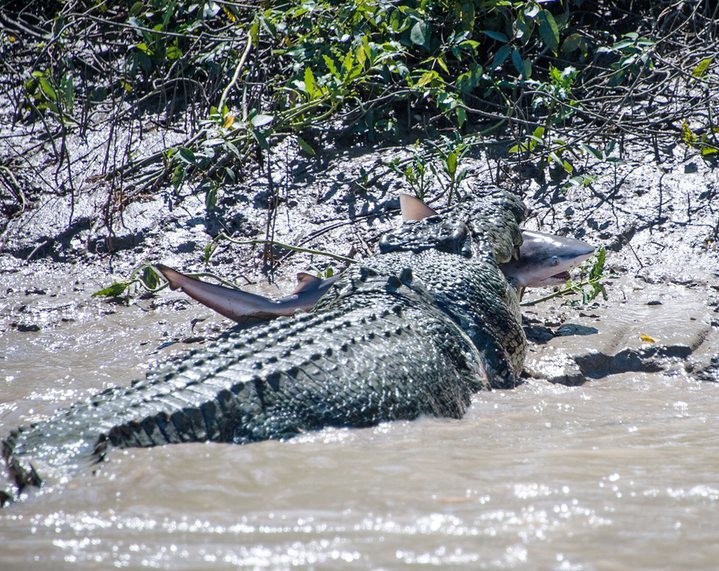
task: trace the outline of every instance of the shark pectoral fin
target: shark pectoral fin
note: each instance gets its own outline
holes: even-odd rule
[[[297,275],[297,285],[293,291],[293,294],[298,294],[302,292],[310,292],[319,289],[326,280],[321,279],[306,272],[299,272]]]
[[[428,217],[437,215],[438,213],[417,198],[402,192],[399,197],[400,203],[400,207],[403,221],[414,220],[422,220]]]

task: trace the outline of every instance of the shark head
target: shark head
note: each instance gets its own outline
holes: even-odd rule
[[[594,252],[594,247],[580,240],[529,230],[522,230],[523,241],[519,249],[518,258],[500,266],[507,279],[518,289],[522,289],[526,287],[541,287],[562,284],[569,278],[568,271],[576,267],[591,256]]]

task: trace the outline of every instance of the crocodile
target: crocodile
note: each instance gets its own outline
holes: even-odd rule
[[[512,259],[521,243],[520,224],[527,212],[519,196],[494,189],[481,197],[469,197],[438,215],[406,223],[383,237],[377,253],[344,271],[309,312],[282,317],[249,329],[232,328],[206,347],[195,349],[156,368],[130,386],[109,388],[42,421],[15,429],[1,442],[8,482],[0,499],[5,504],[46,481],[68,477],[104,459],[112,448],[151,446],[192,441],[247,443],[269,439],[286,439],[303,432],[328,427],[368,427],[385,421],[414,419],[422,415],[461,418],[476,391],[514,387],[519,381],[526,349],[517,294],[498,267]]]

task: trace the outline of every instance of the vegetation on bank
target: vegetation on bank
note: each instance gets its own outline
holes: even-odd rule
[[[74,156],[64,141],[69,132],[84,132],[100,123],[131,124],[130,118],[149,117],[169,129],[181,127],[188,135],[182,143],[148,157],[131,152],[105,165],[103,176],[140,191],[169,182],[178,186],[190,177],[201,184],[211,208],[218,183],[237,180],[245,167],[290,134],[305,154],[316,155],[330,137],[411,141],[421,135],[439,143],[421,152],[442,156],[449,175],[466,145],[501,140],[510,154],[529,155],[574,177],[583,154],[605,159],[623,137],[673,138],[693,147],[705,157],[719,152],[711,93],[716,93],[717,6],[712,2],[443,0],[270,0],[260,3],[184,0],[142,0],[115,2],[98,0],[10,1],[0,8],[0,66],[15,109],[15,121],[43,123],[58,160],[72,163]],[[418,174],[416,164],[401,166],[409,179]]]
[[[593,179],[582,169],[587,160],[615,161],[625,140],[638,137],[655,145],[680,143],[709,160],[719,153],[717,113],[719,9],[715,2],[543,0],[269,0],[259,3],[228,0],[128,0],[114,3],[103,0],[9,0],[0,7],[0,79],[13,107],[13,121],[42,128],[56,164],[56,187],[74,193],[73,172],[82,160],[68,140],[102,131],[106,153],[98,176],[113,189],[108,214],[145,192],[189,183],[204,196],[208,211],[214,209],[220,188],[229,188],[264,160],[280,142],[295,144],[298,151],[312,158],[334,143],[417,141],[411,158],[388,163],[421,198],[431,181],[439,181],[449,202],[465,177],[462,160],[473,146],[492,145],[513,160],[531,161],[569,185],[590,185]],[[0,164],[0,186],[16,198],[8,216],[26,207],[25,190],[14,169]],[[181,141],[155,153],[143,152],[138,142],[150,128],[165,129]]]

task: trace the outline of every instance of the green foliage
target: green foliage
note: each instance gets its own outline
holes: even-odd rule
[[[93,293],[91,297],[109,297],[116,298],[121,296],[128,288],[131,284],[131,282],[125,281],[114,281],[111,285],[101,289]]]
[[[439,144],[431,143],[425,150],[418,140],[413,147],[413,156],[404,163],[398,159],[392,160],[389,164],[390,169],[402,176],[413,192],[420,200],[424,200],[426,193],[432,184],[441,188],[447,195],[449,204],[467,175],[467,169],[462,165],[462,161],[470,147],[470,143],[457,132],[453,138],[441,136]]]
[[[160,290],[166,287],[164,280],[156,269],[150,264],[143,264],[133,270],[126,280],[119,281],[115,281],[110,285],[93,293],[91,297],[103,297],[117,299],[124,295],[129,298],[135,286],[140,286],[148,291],[155,292]]]
[[[616,86],[632,80],[637,76],[646,73],[654,67],[654,52],[656,45],[656,41],[634,32],[630,32],[623,35],[620,40],[607,47],[602,47],[597,50],[597,54],[607,54],[617,59],[610,65],[614,72],[611,79],[611,85]]]
[[[702,79],[706,77],[713,61],[713,57],[708,57],[701,60],[694,68],[691,73],[693,77],[698,79]]]
[[[582,304],[586,304],[593,300],[600,294],[606,295],[605,290],[603,285],[606,256],[606,251],[604,247],[599,248],[592,261],[584,265],[580,272],[581,279],[578,282],[569,280],[567,286],[571,291],[582,296]]]
[[[688,122],[684,121],[681,126],[681,140],[688,146],[699,150],[701,156],[705,158],[716,158],[719,153],[719,127],[711,127],[700,133],[694,132],[690,127]]]
[[[420,142],[418,140],[413,146],[413,154],[406,165],[402,165],[399,159],[394,159],[389,163],[389,167],[394,171],[403,177],[414,193],[423,202],[431,180],[436,172],[427,155],[422,149]]]
[[[59,75],[57,70],[46,69],[41,71],[33,71],[29,79],[25,80],[23,87],[25,95],[26,108],[42,115],[49,113],[61,123],[71,122],[75,98],[75,92],[72,74],[68,70]]]
[[[583,1],[499,0],[269,0],[262,5],[194,0],[130,0],[118,3],[67,0],[44,10],[49,45],[42,45],[23,82],[23,100],[28,119],[42,117],[50,134],[53,120],[76,129],[75,115],[102,103],[130,102],[133,117],[151,111],[169,116],[193,108],[189,135],[183,143],[137,162],[128,154],[122,167],[108,175],[127,181],[142,176],[141,188],[156,188],[167,181],[177,188],[190,182],[205,195],[208,213],[213,211],[221,184],[234,181],[252,157],[261,160],[277,141],[291,136],[301,153],[311,158],[323,154],[323,137],[333,133],[358,136],[371,141],[406,136],[438,139],[441,133],[481,132],[513,137],[512,152],[527,158],[537,156],[543,165],[554,165],[569,178],[576,176],[575,160],[583,151],[565,135],[567,126],[579,118],[588,122],[602,119],[586,98],[588,86],[600,85],[606,95],[623,104],[623,92],[653,72],[664,40],[649,24],[665,13],[643,2],[634,13],[612,3],[598,3],[595,10],[587,10]],[[437,155],[443,164],[437,172],[446,180],[450,197],[464,176],[458,165],[462,148]],[[692,81],[709,89],[714,59],[710,55],[683,71]],[[404,175],[420,195],[426,186],[420,160]],[[125,46],[108,57],[105,47],[71,42],[89,32],[102,38],[102,46]],[[700,148],[704,154],[714,153],[710,135]],[[80,58],[67,48],[85,49]],[[651,10],[645,21],[640,13],[644,7]],[[118,117],[127,112],[118,104]],[[696,145],[687,134],[685,143]]]

